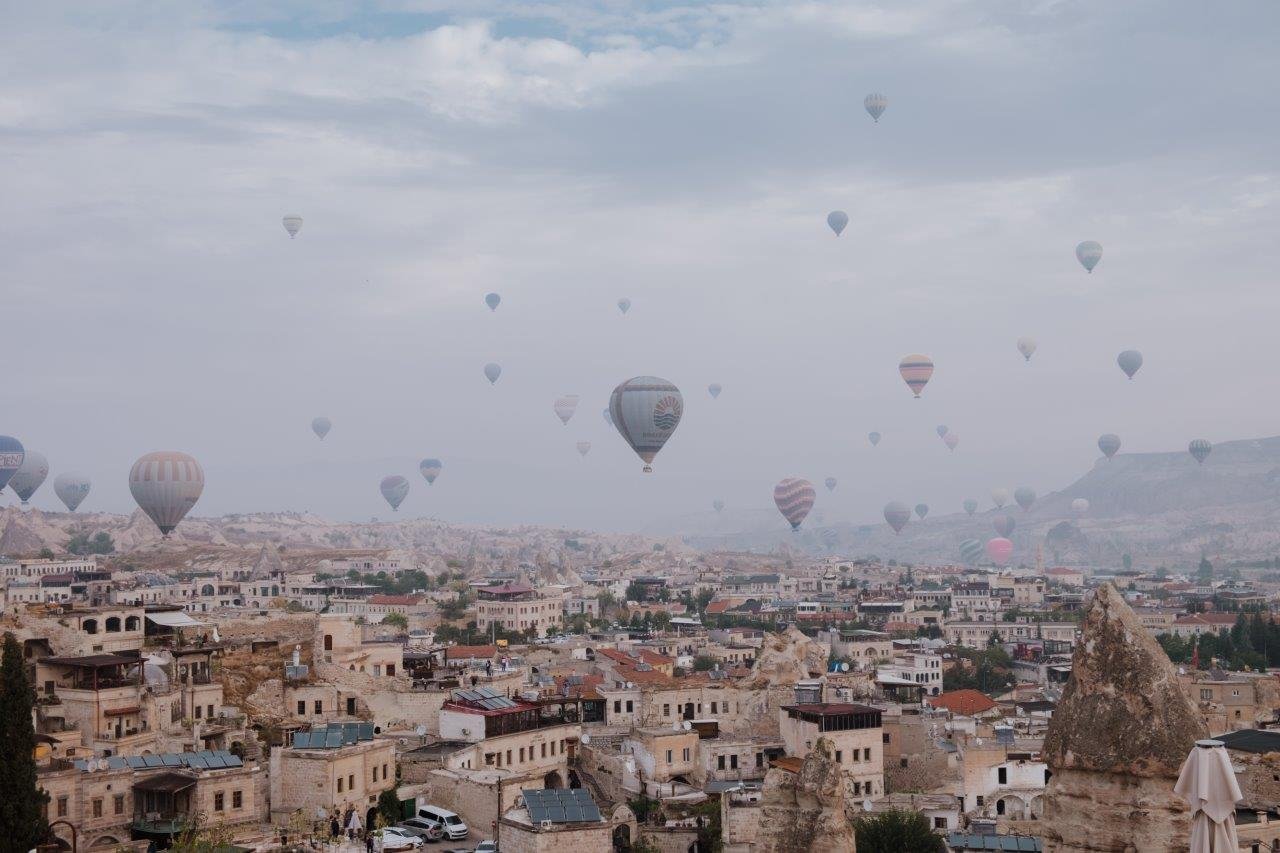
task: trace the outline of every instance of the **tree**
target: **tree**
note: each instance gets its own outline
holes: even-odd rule
[[[407,630],[408,626],[408,619],[405,614],[397,612],[388,613],[382,620],[382,624],[396,627],[402,630]]]
[[[38,555],[41,559],[52,560],[55,556],[53,551],[47,547],[40,548],[39,555]]]
[[[1197,582],[1202,585],[1208,585],[1212,583],[1214,571],[1213,564],[1208,560],[1207,556],[1202,555],[1197,572]]]
[[[90,537],[87,531],[82,530],[73,534],[66,544],[65,549],[68,553],[80,556],[99,554],[110,554],[115,552],[115,543],[109,534],[104,531],[100,531]]]
[[[20,644],[12,633],[5,632],[0,663],[0,824],[5,830],[0,836],[0,853],[25,853],[47,837],[48,828],[43,811],[49,796],[38,786],[34,753],[36,742],[33,721],[34,690],[28,678]]]
[[[393,825],[403,818],[403,807],[396,794],[395,787],[382,791],[377,800],[377,816],[380,822],[385,820],[385,825]]]
[[[709,671],[715,669],[717,661],[712,657],[705,655],[697,655],[693,661],[693,668],[695,672],[700,672]]]
[[[653,615],[653,626],[659,630],[664,631],[669,628],[672,616],[667,611],[659,611]]]
[[[902,853],[907,850],[913,853],[945,853],[947,847],[940,836],[933,832],[926,817],[920,812],[892,809],[881,813],[858,818],[854,823],[857,850],[861,853]]]

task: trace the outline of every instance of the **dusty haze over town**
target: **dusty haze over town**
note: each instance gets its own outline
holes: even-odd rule
[[[878,523],[885,501],[927,502],[942,516],[997,486],[1060,490],[1092,468],[1100,432],[1123,435],[1123,452],[1183,451],[1191,438],[1252,440],[1280,433],[1267,364],[1273,359],[1279,187],[1274,143],[1280,106],[1276,5],[1136,2],[672,3],[334,2],[318,3],[10,4],[0,28],[0,156],[7,178],[0,214],[7,359],[2,430],[48,455],[52,474],[80,469],[95,481],[84,510],[132,512],[126,476],[133,459],[152,449],[184,450],[203,463],[208,484],[194,515],[305,509],[336,521],[391,517],[377,482],[396,472],[413,483],[399,515],[486,524],[537,523],[631,532],[710,512],[772,511],[772,485],[785,476],[840,479],[814,508],[829,522]],[[643,373],[669,378],[685,392],[686,416],[649,477],[601,414],[618,382]],[[900,357],[929,353],[938,369],[920,401],[897,376]],[[1089,276],[1072,255],[1080,240],[1100,241],[1106,256]],[[1147,362],[1132,383],[1115,366],[1117,352],[1140,348]],[[892,97],[885,121],[871,123],[861,99],[879,90]],[[577,415],[563,427],[550,407],[562,393],[581,394]],[[443,475],[429,488],[416,473],[421,457],[442,458]],[[847,210],[850,225],[838,239],[824,224],[829,210]],[[1025,334],[1040,342],[1030,364],[1013,347]],[[295,241],[279,225],[289,212],[306,219]],[[951,453],[933,432],[942,423],[962,439]],[[323,443],[308,428],[318,414],[335,424]],[[504,367],[494,387],[481,374],[490,360]],[[786,525],[774,514],[759,523],[783,538]],[[32,503],[60,509],[47,485]]]

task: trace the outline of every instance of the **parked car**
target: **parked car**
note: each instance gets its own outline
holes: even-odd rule
[[[500,853],[496,842],[492,840],[483,840],[475,848],[473,853]]]
[[[404,829],[393,827],[387,827],[375,832],[375,849],[385,853],[396,851],[414,850],[424,845],[423,838]]]
[[[396,827],[420,836],[428,843],[435,843],[443,838],[443,831],[440,826],[433,822],[425,819],[416,817],[403,820]]]
[[[418,817],[439,826],[442,830],[445,837],[451,840],[458,840],[465,839],[469,833],[469,829],[463,820],[454,812],[434,805],[428,805],[418,810]]]

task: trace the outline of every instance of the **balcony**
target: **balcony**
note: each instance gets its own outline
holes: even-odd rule
[[[166,814],[160,813],[151,813],[144,815],[136,815],[130,827],[136,832],[145,836],[172,836],[182,833],[186,828],[189,816],[181,813]]]

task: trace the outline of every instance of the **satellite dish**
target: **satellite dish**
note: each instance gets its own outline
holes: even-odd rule
[[[415,734],[420,737],[426,736],[428,730],[426,725],[418,725],[415,730]]]
[[[682,724],[682,728],[686,731],[692,730],[692,723],[689,721],[684,721]]]
[[[862,807],[864,811],[869,812],[871,811],[873,806],[872,802],[868,799],[864,799],[862,802]]]
[[[850,668],[849,664],[846,662],[841,662],[840,667],[841,672],[848,672]]]
[[[591,739],[589,734],[584,733],[580,739],[582,744],[586,745],[590,743]]]

